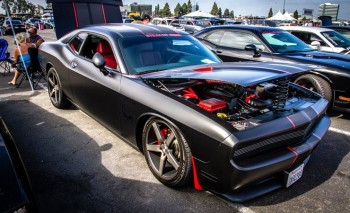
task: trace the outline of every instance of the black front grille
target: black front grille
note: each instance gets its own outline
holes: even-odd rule
[[[275,149],[285,148],[289,146],[294,146],[304,141],[309,135],[314,126],[314,122],[313,122],[295,129],[293,131],[289,131],[282,133],[278,135],[274,135],[270,137],[263,138],[258,140],[243,142],[240,144],[238,144],[233,154],[234,160],[239,160],[254,156],[261,154],[266,151],[277,150]]]

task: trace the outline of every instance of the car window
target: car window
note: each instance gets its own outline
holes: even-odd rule
[[[220,43],[220,41],[223,35],[224,31],[220,30],[218,30],[214,31],[214,32],[210,34],[203,38],[206,40],[214,44],[215,44],[219,45]]]
[[[295,52],[301,52],[312,51],[313,49],[295,36],[288,32],[283,30],[273,30],[269,31],[263,31],[262,34],[263,39],[267,42],[274,51],[278,53]]]
[[[114,55],[113,52],[111,44],[105,39],[95,35],[88,35],[84,42],[81,50],[79,54],[84,57],[88,59],[92,59],[92,58],[97,52],[101,54],[105,60],[106,64],[105,66],[115,69],[117,68],[117,63]]]
[[[325,41],[321,40],[323,39],[318,36],[318,35],[311,33],[310,36],[310,40],[308,44],[310,44],[314,41],[318,41],[320,44],[320,46],[326,47],[330,46],[326,44]]]
[[[221,38],[220,45],[222,46],[234,48],[244,50],[246,45],[251,44],[255,45],[259,51],[265,51],[265,48],[263,44],[253,35],[249,33],[236,31],[226,31],[223,35],[222,40]]]
[[[182,36],[175,34],[173,35],[169,35],[150,37],[138,37],[140,36],[126,37],[121,40],[121,51],[127,67],[130,74],[141,74],[147,72],[152,72],[162,70],[179,68],[180,67],[205,64],[216,63],[221,62],[219,58],[202,44],[191,36]]]
[[[80,49],[81,45],[86,37],[87,37],[87,33],[81,33],[79,34],[69,42],[69,46],[74,52],[78,54]]]
[[[338,47],[350,47],[350,40],[343,35],[335,31],[327,31],[325,32],[321,32],[322,35],[335,46]]]

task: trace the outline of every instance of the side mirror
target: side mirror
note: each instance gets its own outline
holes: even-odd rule
[[[100,69],[100,70],[105,76],[109,74],[109,71],[106,70],[105,67],[106,62],[104,58],[101,54],[97,52],[98,53],[95,53],[92,59],[92,61],[94,65],[95,66]]]
[[[245,46],[245,50],[248,51],[254,51],[254,53],[253,57],[260,57],[261,55],[254,44],[249,44]]]
[[[318,50],[320,50],[320,47],[321,45],[319,41],[312,41],[311,44],[312,47]]]
[[[98,53],[95,53],[92,59],[93,64],[98,68],[100,68],[100,69],[104,67],[106,63],[104,58],[101,54],[97,52]]]

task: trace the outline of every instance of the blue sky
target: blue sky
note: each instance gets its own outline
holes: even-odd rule
[[[278,12],[278,10],[283,10],[283,4],[285,1],[285,7],[286,11],[291,12],[298,10],[299,14],[303,13],[302,12],[303,8],[310,9],[314,9],[314,16],[317,17],[318,15],[318,8],[320,4],[327,2],[335,3],[340,5],[340,9],[338,17],[339,19],[343,19],[350,20],[350,0],[285,0],[195,0],[191,0],[192,4],[198,3],[200,10],[209,13],[215,1],[220,8],[225,9],[233,10],[236,15],[251,15],[266,16],[270,8],[272,8],[274,14]],[[155,5],[159,4],[160,8],[164,7],[165,3],[169,3],[172,13],[177,3],[183,4],[188,2],[188,0],[157,0],[153,5],[153,10]],[[148,4],[151,2],[148,0],[123,0],[123,4],[129,4],[135,2],[142,4]],[[28,0],[28,1],[46,6],[46,0]]]

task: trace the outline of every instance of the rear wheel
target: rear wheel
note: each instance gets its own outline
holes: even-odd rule
[[[308,89],[318,93],[325,97],[329,102],[331,102],[333,97],[332,93],[332,89],[330,85],[327,81],[320,77],[315,75],[310,74],[306,74],[299,77],[294,82]]]
[[[143,130],[142,138],[144,154],[149,168],[157,179],[164,184],[170,187],[181,187],[187,183],[191,175],[191,168],[192,170],[191,160],[192,156],[188,145],[185,139],[177,129],[169,123],[162,119],[155,117],[151,117],[146,123]]]
[[[61,109],[69,106],[69,102],[63,92],[60,80],[58,75],[57,72],[54,67],[51,67],[48,72],[47,76],[48,86],[48,91],[51,103],[56,107]]]

